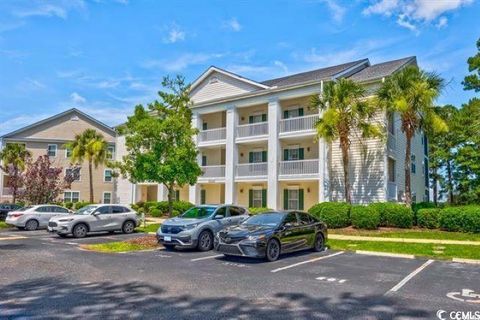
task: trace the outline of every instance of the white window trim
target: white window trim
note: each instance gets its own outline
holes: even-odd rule
[[[106,168],[108,169],[104,169],[103,178],[103,182],[108,183],[113,183],[113,178],[112,173],[113,175],[113,171],[114,170],[110,169]],[[106,171],[111,171],[111,181],[106,181]]]
[[[102,204],[113,204],[112,193],[111,191],[104,191],[102,194]],[[105,194],[110,194],[110,203],[106,203],[104,202],[105,198]]]
[[[110,158],[107,157],[107,160],[113,160],[115,159],[115,155],[116,149],[115,151],[115,146],[111,146],[113,145],[107,147],[107,156],[110,148],[111,149],[112,149],[111,155],[113,156]]]
[[[65,159],[71,158],[70,157],[69,158],[67,154],[69,149],[70,148],[65,148]]]
[[[81,200],[81,195],[80,191],[72,190],[64,190],[63,195],[63,201],[66,202],[72,202],[73,204],[73,193],[79,193],[78,194],[78,202],[82,201]],[[71,195],[71,199],[70,200],[72,201],[65,201],[65,193],[68,193],[66,192],[72,193]]]
[[[47,155],[50,157],[57,157],[58,149],[58,145],[56,144],[48,144],[47,147]],[[55,146],[55,154],[56,155],[52,156],[49,155],[50,149],[51,146]]]
[[[75,182],[79,182],[83,181],[81,179],[82,175],[81,173],[81,169],[80,167],[79,174],[79,179],[77,180],[72,181]],[[65,168],[65,172],[64,173],[66,177],[66,175],[67,169],[69,169],[69,168]]]

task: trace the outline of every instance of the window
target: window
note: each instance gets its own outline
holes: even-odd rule
[[[411,172],[414,174],[416,174],[416,159],[415,155],[412,154],[411,157]]]
[[[291,147],[284,149],[284,161],[288,161],[303,160],[304,158],[304,148],[294,147]]]
[[[303,116],[304,114],[304,109],[302,108],[295,107],[288,110],[284,110],[284,119],[299,117]]]
[[[54,211],[53,209],[53,212],[62,213],[67,213],[69,212],[68,209],[60,207],[53,207]]]
[[[388,116],[388,132],[393,135],[395,134],[395,128],[394,119],[394,115],[393,113],[389,113]]]
[[[267,121],[267,114],[255,114],[257,115],[253,115],[249,116],[249,124],[251,124],[265,122]]]
[[[284,225],[295,226],[299,225],[298,224],[297,218],[295,213],[290,213],[285,217],[284,224]]]
[[[255,207],[262,207],[262,190],[260,189],[252,190],[252,206]]]
[[[111,206],[101,206],[103,207],[99,207],[96,211],[97,213],[102,214],[110,214],[111,212]]]
[[[300,190],[288,190],[289,195],[288,202],[288,209],[293,210],[298,209],[299,196],[298,191]]]
[[[50,157],[56,157],[57,153],[57,145],[55,144],[49,144],[48,147],[47,151],[47,155]]]
[[[39,208],[35,209],[35,212],[51,212],[50,208],[52,207],[48,206],[43,206],[41,207],[37,207]]]
[[[126,211],[124,207],[120,206],[112,206],[112,212],[110,213],[114,214],[125,213]]]
[[[226,211],[227,207],[220,207],[215,213],[215,215],[223,215],[221,216],[226,217],[227,215],[226,216],[227,210]]]
[[[104,172],[104,182],[112,182],[112,170],[110,169],[105,169]]]
[[[208,129],[208,125],[207,122],[203,122],[202,126],[202,130],[207,130]]]
[[[236,207],[232,206],[230,207],[229,208],[229,214],[232,218],[233,217],[239,216],[243,214],[243,210],[242,212],[241,208]]]
[[[180,190],[174,190],[173,197],[173,199],[171,200],[175,201],[179,201],[180,199]]]
[[[66,148],[65,151],[65,158],[70,158],[72,155],[72,149],[68,148]]]
[[[396,181],[395,176],[396,178],[395,167],[395,160],[391,158],[388,158],[388,165],[387,169],[388,173],[388,181],[390,182],[394,182]]]
[[[207,166],[207,156],[203,155],[202,156],[202,161],[201,159],[202,166]]]
[[[80,193],[75,191],[68,191],[64,192],[64,198],[63,196],[64,202],[70,202],[74,203],[79,201],[79,197]]]
[[[81,168],[67,168],[65,171],[65,175],[68,176],[68,175],[72,175],[74,180],[72,181],[80,181],[81,177]]]
[[[105,204],[110,204],[111,202],[111,192],[104,192],[103,195],[103,201],[101,201]]]
[[[297,216],[299,221],[301,225],[308,225],[312,223],[313,223],[313,219],[307,213],[301,212],[297,212]]]
[[[108,146],[107,150],[107,154],[106,156],[108,160],[113,160],[115,155],[115,147],[113,146]]]
[[[200,202],[201,204],[205,204],[206,202],[206,189],[205,191],[204,189],[200,191]]]
[[[251,151],[253,152],[249,152],[249,163],[259,163],[266,162],[267,160],[267,151]]]
[[[304,204],[304,191],[305,190],[301,189],[291,188],[293,189],[284,189],[284,209],[287,210],[303,210]]]

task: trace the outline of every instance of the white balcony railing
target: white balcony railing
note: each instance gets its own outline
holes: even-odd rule
[[[256,163],[238,164],[237,166],[236,175],[240,177],[251,176],[266,176],[268,173],[267,164],[266,162],[262,162],[260,163]]]
[[[286,132],[291,132],[309,130],[313,130],[316,123],[319,117],[318,113],[313,115],[309,115],[305,116],[286,119],[281,119],[280,122],[280,131],[281,133]]]
[[[393,201],[397,201],[397,184],[394,182],[388,182],[387,187],[387,192],[388,200]]]
[[[225,177],[225,165],[215,165],[211,166],[202,166],[201,168],[203,172],[203,173],[202,177],[209,178],[216,178]]]
[[[284,161],[280,162],[280,175],[296,175],[315,174],[319,174],[319,159],[309,159],[311,160],[306,160]]]
[[[268,122],[260,122],[262,123],[257,123],[241,125],[237,126],[237,136],[240,137],[247,137],[263,135],[267,135],[268,133]]]
[[[223,127],[221,128],[217,128],[213,129],[203,130],[199,132],[199,142],[217,141],[226,139],[226,129],[227,128]]]
[[[389,131],[387,138],[387,147],[389,151],[395,151],[396,149],[396,136],[392,134]]]

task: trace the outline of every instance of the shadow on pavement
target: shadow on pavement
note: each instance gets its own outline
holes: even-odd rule
[[[82,283],[74,284],[67,282],[63,279],[50,277],[20,282],[0,287],[1,296],[0,305],[0,319],[32,318],[39,319],[61,319],[65,318],[98,319],[148,318],[161,319],[169,318],[182,319],[222,319],[226,318],[257,319],[358,319],[424,318],[428,316],[427,312],[402,304],[399,300],[379,295],[373,295],[360,297],[348,292],[334,299],[323,297],[320,290],[316,297],[298,293],[281,293],[268,298],[244,299],[233,296],[222,297],[222,292],[218,292],[218,297],[199,297],[196,290],[191,288],[189,292],[168,292],[160,287],[138,282],[119,284],[108,282]]]

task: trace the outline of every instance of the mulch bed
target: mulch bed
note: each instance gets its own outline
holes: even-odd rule
[[[155,235],[145,235],[147,236],[143,236],[128,240],[127,240],[124,242],[141,245],[147,247],[154,248],[159,247],[159,245],[157,239]]]

